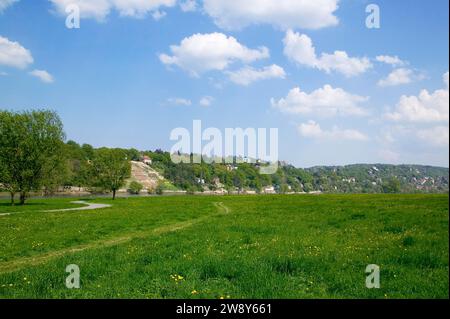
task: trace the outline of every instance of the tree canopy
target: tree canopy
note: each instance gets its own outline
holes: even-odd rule
[[[115,199],[117,190],[119,190],[124,184],[126,179],[130,177],[131,171],[131,165],[127,155],[122,149],[112,149],[102,148],[95,151],[93,159],[91,162],[90,167],[92,181],[92,185],[113,192],[113,199]]]
[[[55,112],[49,111],[32,111],[18,112],[0,111],[0,180],[6,190],[10,192],[13,205],[14,203],[14,194],[20,193],[20,203],[24,204],[28,193],[34,190],[40,190],[44,187],[50,187],[55,184],[55,179],[61,176],[60,173],[64,168],[64,156],[63,151],[65,135],[63,131],[63,125],[59,117]]]

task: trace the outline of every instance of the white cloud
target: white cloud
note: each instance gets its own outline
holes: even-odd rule
[[[199,104],[204,107],[209,107],[213,103],[214,99],[213,97],[209,96],[205,96],[200,99]]]
[[[112,4],[110,0],[98,0],[94,1],[90,0],[50,0],[58,13],[64,16],[67,16],[66,9],[69,5],[77,5],[80,10],[81,17],[86,18],[93,18],[100,21],[105,19],[110,12],[112,8]]]
[[[229,30],[236,30],[254,24],[269,24],[282,29],[296,28],[309,29],[316,29],[338,25],[338,19],[334,14],[338,7],[338,0],[263,0],[204,0],[204,11],[213,18],[215,23],[220,27]]]
[[[37,70],[37,69],[30,72],[28,73],[31,75],[41,80],[42,82],[47,83],[53,83],[54,81],[53,76],[46,71],[44,70]]]
[[[124,16],[137,17],[142,17],[149,13],[149,12],[153,12],[158,11],[159,8],[164,6],[167,7],[172,7],[176,4],[176,0],[112,0],[112,5],[118,10],[120,14]]]
[[[309,122],[301,124],[298,128],[300,134],[305,137],[310,138],[319,139],[338,140],[342,140],[365,141],[369,138],[364,134],[356,130],[348,129],[340,129],[336,127],[329,131],[323,130],[322,129],[319,124],[313,121],[309,121]]]
[[[411,83],[413,80],[414,72],[410,69],[404,68],[400,68],[392,71],[386,78],[382,79],[378,82],[378,86],[385,87],[390,86],[394,86]]]
[[[418,137],[429,145],[432,145],[440,147],[443,146],[448,146],[449,144],[449,127],[447,126],[437,126],[432,128],[426,129],[422,129],[417,132]]]
[[[387,162],[394,163],[398,162],[400,159],[400,154],[396,152],[389,149],[381,149],[379,152],[379,156],[385,161]]]
[[[167,15],[167,13],[163,11],[161,11],[157,10],[152,13],[152,15],[153,19],[157,21],[163,18]]]
[[[404,66],[407,63],[403,61],[397,56],[380,55],[376,57],[376,60],[383,63],[388,64],[394,67]]]
[[[445,89],[440,89],[430,93],[426,90],[421,91],[418,96],[407,96],[403,95],[397,105],[394,111],[385,115],[389,120],[408,122],[420,122],[424,123],[429,122],[449,122],[449,74],[448,72],[443,75],[443,80],[445,85]]]
[[[0,13],[1,13],[5,10],[10,6],[11,6],[15,3],[19,1],[20,0],[0,0]]]
[[[449,73],[448,71],[443,75],[443,79],[445,86],[445,87],[447,90],[448,92],[449,88]]]
[[[0,36],[0,65],[3,65],[23,69],[34,62],[30,51],[26,49],[17,42],[10,41],[9,39]]]
[[[112,10],[118,11],[121,16],[140,18],[144,17],[151,12],[154,17],[155,13],[162,7],[172,7],[176,4],[176,0],[50,0],[54,5],[58,13],[62,15],[66,15],[66,11],[67,6],[73,4],[79,6],[81,17],[86,18],[93,18],[102,21],[109,15]]]
[[[276,101],[272,98],[272,106],[277,108],[286,113],[299,114],[317,114],[323,116],[346,115],[364,115],[368,112],[361,108],[360,104],[366,102],[369,98],[349,93],[340,88],[334,88],[330,85],[326,85],[322,88],[320,88],[310,93],[303,92],[298,87],[291,90],[286,97]]]
[[[263,80],[268,79],[276,78],[283,79],[287,76],[283,68],[279,66],[274,64],[275,65],[268,66],[261,69],[256,69],[252,67],[247,66],[239,70],[231,72],[227,72],[228,75],[231,81],[235,83],[240,85],[247,86],[254,82]]]
[[[284,39],[284,54],[291,60],[299,64],[318,69],[329,73],[333,71],[341,73],[348,77],[359,75],[373,67],[369,59],[365,57],[361,58],[349,57],[345,51],[336,51],[332,54],[324,53],[323,52],[319,58],[317,55],[311,39],[307,35],[301,34],[288,30]]]
[[[169,104],[175,105],[186,106],[191,106],[192,104],[191,100],[182,98],[170,98],[167,100]]]
[[[224,34],[220,33],[212,33],[210,34],[195,34],[182,40],[180,45],[173,45],[170,47],[172,55],[162,54],[159,57],[162,63],[169,65],[175,65],[189,72],[194,76],[199,76],[201,73],[212,70],[217,70],[222,71],[228,68],[228,66],[234,62],[239,61],[245,63],[250,63],[257,60],[269,57],[269,50],[265,47],[261,47],[257,49],[250,49],[240,43],[233,37],[228,37]]]
[[[180,7],[183,12],[193,12],[197,10],[197,4],[196,0],[187,0],[180,3]]]

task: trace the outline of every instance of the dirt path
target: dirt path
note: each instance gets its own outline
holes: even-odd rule
[[[39,212],[44,212],[48,213],[55,212],[64,212],[77,211],[94,210],[112,207],[112,205],[104,204],[100,204],[90,203],[83,201],[73,201],[70,203],[74,204],[83,205],[87,205],[84,207],[79,207],[67,209],[56,209],[52,210],[38,211]],[[27,212],[13,212],[11,213],[2,213],[1,212],[0,217],[26,213]]]
[[[90,203],[83,201],[73,201],[72,204],[80,204],[87,205],[86,207],[82,207],[66,209],[59,209],[43,211],[44,212],[61,212],[76,211],[93,210],[107,208],[112,207],[112,205],[104,204],[100,204]]]
[[[16,271],[28,266],[33,266],[42,264],[48,261],[68,254],[81,252],[86,250],[93,249],[111,247],[129,242],[134,239],[140,239],[155,235],[160,235],[178,231],[198,224],[212,217],[222,215],[226,215],[230,213],[230,209],[221,202],[214,202],[213,205],[218,209],[218,213],[198,218],[193,220],[181,222],[156,228],[149,231],[144,231],[131,233],[114,238],[100,240],[82,245],[74,247],[62,249],[31,257],[27,257],[0,263],[0,274]]]

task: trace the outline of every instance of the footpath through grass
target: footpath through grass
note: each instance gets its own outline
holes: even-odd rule
[[[92,202],[113,204],[113,207],[95,211],[54,213],[40,213],[31,209],[28,213],[0,217],[0,298],[448,298],[448,195],[339,195],[305,196],[272,196],[188,197],[164,197],[109,200],[99,199]],[[371,291],[365,287],[365,268],[369,263],[381,266],[381,289]],[[70,264],[77,264],[81,270],[81,290],[70,290],[65,287],[65,267]],[[65,204],[57,200],[47,200],[47,206]]]

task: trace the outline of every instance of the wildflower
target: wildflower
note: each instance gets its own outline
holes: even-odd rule
[[[190,293],[193,295],[197,295],[198,293],[198,291],[196,290],[194,290]]]
[[[177,283],[184,280],[184,277],[180,275],[176,275],[178,274],[174,275],[169,276]]]

